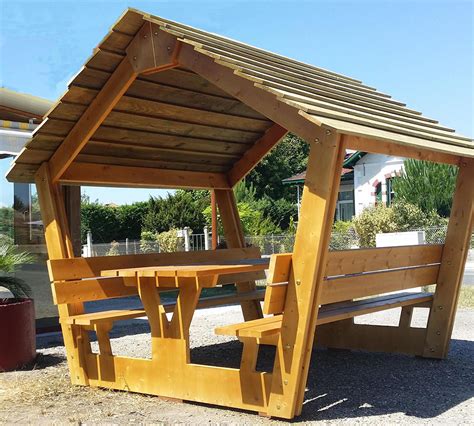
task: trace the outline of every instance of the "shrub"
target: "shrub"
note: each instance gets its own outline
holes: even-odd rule
[[[352,222],[348,221],[336,221],[333,226],[330,242],[330,250],[346,250],[357,244],[358,240],[357,235]]]
[[[142,231],[141,235],[140,246],[140,251],[143,253],[148,253],[156,251],[155,249],[157,241],[157,234],[153,232],[147,231]]]
[[[375,247],[375,238],[377,233],[396,232],[396,226],[393,220],[393,209],[381,204],[376,206],[365,208],[360,215],[354,218],[353,222],[355,230],[359,238],[360,247]]]
[[[184,238],[178,236],[178,229],[171,229],[171,230],[159,233],[157,236],[157,240],[160,248],[160,252],[169,252],[184,251]]]
[[[119,249],[119,243],[115,240],[110,243],[110,248],[106,255],[109,256],[117,256],[120,254]]]

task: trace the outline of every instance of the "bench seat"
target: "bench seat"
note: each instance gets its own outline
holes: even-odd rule
[[[145,310],[107,310],[109,311],[94,312],[71,316],[66,319],[66,324],[75,325],[89,326],[106,322],[132,319],[146,316]]]
[[[88,313],[72,316],[67,318],[66,323],[72,325],[91,326],[99,323],[132,319],[146,316],[145,310],[110,310],[98,312]],[[263,301],[265,290],[256,290],[249,292],[232,294],[221,296],[210,296],[202,298],[198,301],[197,309],[206,308],[223,305],[240,303],[244,301],[253,300]],[[173,312],[176,304],[173,300],[162,304],[167,312]]]
[[[433,298],[433,294],[424,292],[416,293],[404,292],[406,293],[390,294],[377,297],[355,301],[349,301],[330,304],[321,307],[318,314],[317,325],[324,324],[393,308],[414,305],[429,305]],[[282,314],[269,317],[216,328],[214,332],[218,335],[228,335],[246,338],[250,337],[259,339],[271,336],[279,333],[281,328]]]

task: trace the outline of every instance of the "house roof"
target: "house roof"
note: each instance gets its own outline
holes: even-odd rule
[[[28,94],[15,91],[2,87],[0,90],[0,119],[4,120],[22,122],[28,122],[29,119],[34,119],[40,121],[42,118],[52,106],[55,103],[46,99]]]
[[[158,38],[152,49],[162,48],[168,40],[174,40],[173,59],[176,52],[178,66],[150,74],[142,73],[136,78],[91,136],[70,165],[87,175],[88,165],[118,166],[212,172],[226,175],[232,184],[243,161],[250,162],[244,155],[253,149],[262,157],[274,144],[264,141],[283,137],[282,127],[303,137],[300,125],[290,126],[283,111],[295,112],[314,125],[335,129],[339,133],[371,138],[458,156],[474,157],[474,144],[471,139],[458,134],[358,80],[310,65],[214,34],[134,10],[129,9],[118,20],[76,76],[71,81],[66,92],[49,112],[46,118],[15,162],[7,177],[12,181],[31,182],[41,163],[49,160],[64,141],[72,139],[71,132],[84,116],[106,84],[117,73],[126,56],[132,61],[130,52],[137,52],[135,42],[147,24]],[[133,55],[134,67],[142,61],[142,52],[138,50],[138,57]],[[271,109],[262,104],[271,97],[274,102]]]
[[[295,185],[296,184],[304,184],[306,177],[306,170],[302,172],[290,177],[283,180],[282,181],[283,184]],[[341,172],[341,180],[352,180],[353,176],[353,169],[347,168],[343,168]]]

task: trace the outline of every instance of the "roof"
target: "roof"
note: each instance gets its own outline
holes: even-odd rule
[[[302,117],[313,125],[326,126],[344,134],[366,137],[458,156],[474,157],[474,144],[472,140],[457,133],[356,79],[351,78],[207,32],[138,11],[130,9],[123,14],[69,85],[66,92],[51,110],[24,150],[17,158],[7,177],[12,181],[31,182],[41,163],[50,159],[90,107],[101,107],[93,102],[111,77],[116,76],[127,52],[137,52],[135,44],[147,22],[159,38],[152,49],[163,48],[169,39],[177,43],[167,45],[167,50],[178,58],[178,67],[165,68],[153,74],[142,73],[129,85],[126,91],[80,151],[72,164],[86,176],[91,164],[100,164],[112,174],[111,167],[119,166],[224,173],[233,184],[243,161],[252,162],[244,155],[253,149],[263,156],[273,145],[264,139],[278,139],[284,134],[274,122],[304,138],[301,125],[293,125],[284,119],[286,112]],[[134,66],[140,66],[143,52],[138,50],[138,56],[133,56]],[[274,102],[270,108],[263,104],[264,99]],[[120,175],[122,169],[115,167],[115,176]],[[263,147],[255,146],[263,140]]]
[[[2,87],[0,90],[0,119],[5,120],[21,122],[27,122],[31,119],[36,119],[37,121],[41,121],[43,116],[47,113],[49,109],[53,106],[54,102],[43,98],[7,89]]]
[[[302,172],[290,177],[283,180],[282,181],[283,184],[295,185],[296,184],[304,184],[306,177],[306,170]],[[353,176],[353,169],[347,168],[342,168],[341,173],[341,180],[352,180]]]

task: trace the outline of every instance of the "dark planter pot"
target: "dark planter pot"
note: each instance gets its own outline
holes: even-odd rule
[[[31,362],[36,358],[36,346],[35,321],[34,304],[32,299],[4,299],[0,301],[0,371],[6,371],[13,370]]]

